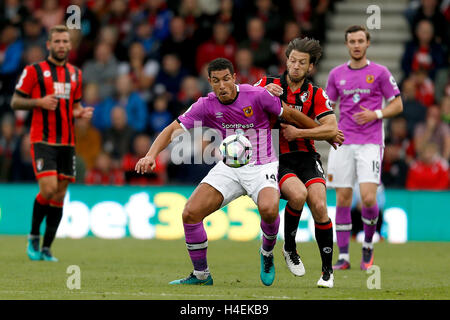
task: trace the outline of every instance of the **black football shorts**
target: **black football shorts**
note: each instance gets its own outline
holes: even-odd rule
[[[36,178],[37,179],[47,176],[56,175],[59,180],[67,179],[72,182],[75,182],[76,170],[76,164],[75,147],[62,145],[51,145],[44,143],[33,143],[31,146],[31,153],[33,161],[33,166]]]
[[[314,152],[289,152],[291,153],[286,153],[279,156],[279,161],[278,180],[280,189],[284,181],[288,178],[294,176],[298,177],[306,187],[314,183],[321,183],[326,184],[324,172],[319,154]]]

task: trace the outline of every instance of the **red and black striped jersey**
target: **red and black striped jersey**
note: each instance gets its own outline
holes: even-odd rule
[[[280,97],[280,99],[290,106],[302,112],[312,119],[318,120],[323,117],[334,113],[330,103],[326,94],[322,88],[315,86],[309,81],[306,78],[302,86],[294,92],[292,92],[286,80],[287,72],[286,72],[278,77],[264,77],[254,85],[256,85],[264,87],[270,83],[274,83],[281,86],[283,89],[283,93]],[[314,140],[306,139],[297,139],[294,141],[289,142],[280,133],[279,142],[279,153],[281,154],[298,151],[307,152],[316,152],[314,144]],[[279,119],[272,119],[273,129],[280,129],[280,123]]]
[[[74,103],[80,102],[82,94],[82,73],[80,69],[68,63],[61,66],[55,64],[48,60],[46,60],[25,67],[17,84],[15,92],[21,96],[34,99],[44,97],[53,93],[58,99],[57,109],[53,110],[48,110],[38,107],[33,108],[30,136],[31,143],[42,142],[54,145],[66,145],[75,146],[75,141],[73,107]]]

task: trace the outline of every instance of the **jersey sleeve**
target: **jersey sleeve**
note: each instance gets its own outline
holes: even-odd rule
[[[15,88],[15,92],[22,96],[27,97],[31,96],[32,91],[35,85],[38,83],[36,69],[31,65],[27,65],[24,69],[17,83]]]
[[[316,94],[314,98],[314,118],[318,120],[323,117],[327,115],[334,114],[333,110],[331,106],[331,103],[326,93],[322,88],[318,88]]]
[[[264,77],[262,78],[254,84],[252,85],[256,87],[258,86],[261,87],[265,87],[265,86],[267,82],[267,77]]]
[[[283,110],[280,98],[272,94],[267,90],[266,89],[262,89],[260,94],[259,95],[259,101],[263,110],[270,114],[276,115],[277,116],[281,116]]]
[[[188,110],[177,118],[177,121],[186,131],[192,128],[200,126],[205,126],[204,121],[206,117],[205,111],[206,109],[204,105],[204,98],[201,98],[194,103],[188,108]]]
[[[81,101],[82,97],[82,72],[79,68],[77,71],[78,74],[77,79],[77,86],[74,95],[74,103],[77,103]]]
[[[397,84],[394,77],[392,75],[388,70],[389,69],[384,69],[382,73],[381,72],[380,83],[380,88],[382,93],[384,97],[387,101],[390,101],[400,94],[400,92]]]
[[[335,82],[335,74],[334,70],[332,70],[329,75],[327,82],[326,89],[326,95],[327,95],[330,102],[331,103],[336,103],[339,97],[339,93],[336,87]]]

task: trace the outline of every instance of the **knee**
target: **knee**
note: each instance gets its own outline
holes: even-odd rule
[[[183,223],[188,224],[193,224],[202,221],[202,219],[199,220],[196,213],[196,209],[194,204],[193,204],[188,200],[183,210],[182,217]]]
[[[259,212],[261,216],[261,219],[267,223],[272,223],[276,220],[279,213],[279,210],[278,203],[268,202],[269,201],[265,202],[262,202],[258,207]]]
[[[307,192],[306,188],[302,188],[291,195],[288,200],[289,204],[293,206],[294,209],[300,210],[304,205],[306,201],[307,196]]]
[[[352,203],[352,197],[353,195],[351,191],[349,192],[337,192],[336,197],[337,195],[337,205],[340,206],[346,207],[350,207]]]
[[[60,190],[56,191],[53,195],[52,200],[56,201],[57,202],[63,202],[66,194],[66,190]]]
[[[325,201],[321,200],[317,200],[307,204],[309,205],[315,222],[322,223],[327,222],[329,219],[327,211],[327,205]]]
[[[376,194],[365,194],[361,196],[362,205],[367,208],[368,207],[373,207],[376,203]]]
[[[58,191],[57,186],[56,184],[49,184],[42,185],[39,192],[45,199],[50,200],[54,198]]]

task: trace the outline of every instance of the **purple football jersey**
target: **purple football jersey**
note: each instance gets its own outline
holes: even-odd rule
[[[277,156],[272,142],[270,122],[270,115],[280,116],[283,109],[279,98],[270,94],[265,88],[252,86],[245,84],[236,85],[238,94],[235,100],[229,104],[222,104],[217,97],[214,92],[210,92],[207,97],[201,97],[182,115],[178,116],[178,121],[185,130],[200,126],[215,129],[219,131],[223,139],[232,134],[241,129],[252,144],[252,157],[251,162],[258,164],[264,164],[277,161]]]
[[[400,94],[399,89],[394,78],[386,67],[372,62],[368,60],[368,64],[364,67],[359,69],[350,69],[349,62],[338,66],[331,70],[327,83],[326,92],[332,103],[336,103],[340,98],[339,107],[340,113],[338,127],[344,132],[345,138],[344,144],[366,144],[370,143],[375,144],[384,145],[384,137],[382,119],[375,120],[362,125],[357,124],[353,117],[355,113],[362,111],[361,106],[373,111],[383,108],[383,98],[390,101]]]

